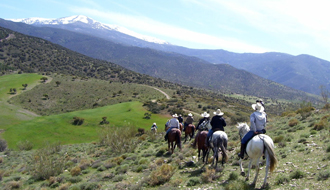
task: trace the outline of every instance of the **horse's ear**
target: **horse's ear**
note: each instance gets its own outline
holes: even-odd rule
[[[242,124],[241,123],[237,123],[237,126],[236,126],[238,129],[242,127]]]

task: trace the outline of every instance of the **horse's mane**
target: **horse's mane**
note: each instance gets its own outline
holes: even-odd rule
[[[242,122],[244,123],[237,123],[237,126],[235,126],[239,129],[240,129],[244,127],[249,129],[250,128],[246,122]]]

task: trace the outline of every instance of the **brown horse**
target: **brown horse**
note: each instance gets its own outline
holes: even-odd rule
[[[173,128],[175,129],[171,129],[171,130],[168,134],[168,148],[169,152],[173,153],[176,146],[177,144],[179,148],[181,151],[181,131],[179,129]]]
[[[198,159],[200,159],[200,152],[202,149],[203,157],[203,163],[205,163],[205,156],[207,155],[208,151],[208,147],[206,145],[206,140],[208,132],[209,131],[201,131],[199,135],[198,135],[196,140],[198,147]]]
[[[187,140],[188,135],[189,136],[191,141],[192,137],[193,138],[195,127],[193,124],[189,124],[185,129],[185,141],[184,142],[188,141]]]

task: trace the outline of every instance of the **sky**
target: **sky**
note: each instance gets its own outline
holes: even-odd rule
[[[104,24],[117,25],[138,33],[164,40],[172,44],[197,49],[221,49],[237,53],[252,53],[279,52],[294,55],[307,54],[330,61],[330,13],[329,9],[330,1],[324,0],[303,1],[299,0],[69,0],[0,0],[0,18],[9,19],[29,18],[36,17],[53,19],[77,15],[84,15]]]

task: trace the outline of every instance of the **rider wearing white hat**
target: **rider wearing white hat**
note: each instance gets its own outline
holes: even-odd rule
[[[207,146],[211,145],[209,143],[209,139],[213,134],[214,132],[219,130],[224,131],[224,128],[226,125],[225,119],[222,116],[225,114],[219,109],[217,109],[215,113],[214,111],[214,116],[212,118],[210,123],[212,127],[213,128],[209,130],[206,141],[207,141]]]
[[[246,146],[249,140],[253,138],[253,136],[258,134],[262,134],[266,133],[265,129],[267,120],[267,115],[264,111],[264,108],[261,103],[257,102],[259,103],[253,104],[252,103],[252,107],[255,111],[250,115],[250,124],[251,122],[250,130],[241,140],[241,150],[239,156],[239,157],[243,159],[244,157]]]

